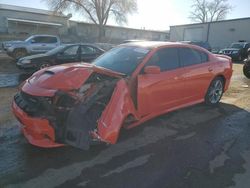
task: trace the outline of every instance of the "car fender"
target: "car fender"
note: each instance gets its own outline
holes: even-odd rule
[[[98,126],[97,128],[98,134],[101,139],[102,140],[108,143],[115,144],[117,141],[121,127],[122,127],[124,121],[128,115],[132,115],[136,118],[134,119],[139,119],[133,102],[130,93],[128,86],[125,80],[121,78],[117,83],[116,87],[112,95],[111,99],[103,112],[101,117],[98,122]]]
[[[30,52],[26,45],[24,44],[17,44],[12,46],[7,50],[10,52],[14,52],[15,50],[22,49],[26,50],[27,54],[28,53]]]

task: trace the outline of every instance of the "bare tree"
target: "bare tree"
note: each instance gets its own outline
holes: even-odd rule
[[[127,23],[127,15],[133,13],[137,11],[137,0],[44,0],[53,11],[58,12],[62,12],[68,10],[74,10],[78,12],[80,12],[85,16],[92,22],[98,26],[99,30],[99,39],[100,41],[103,35],[104,27],[106,25],[109,18],[112,17],[118,24]]]
[[[232,10],[232,6],[228,3],[228,0],[194,0],[194,4],[192,6],[193,9],[190,14],[191,14],[189,18],[193,21],[196,22],[204,23],[207,22],[216,21],[225,19],[228,13]]]

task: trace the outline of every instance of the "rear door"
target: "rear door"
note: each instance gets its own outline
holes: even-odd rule
[[[81,61],[88,62],[90,62],[97,58],[99,56],[99,52],[98,49],[95,48],[91,46],[85,45],[81,45],[81,51],[80,49],[81,56],[80,54],[81,58]]]
[[[70,63],[75,62],[79,62],[80,60],[79,45],[72,45],[74,46],[70,46],[63,51],[56,55],[56,60],[57,64]]]
[[[185,68],[185,73],[183,76],[185,80],[185,99],[184,97],[185,102],[194,102],[192,101],[203,99],[206,93],[208,87],[213,77],[214,66],[212,62],[209,61],[209,57],[207,53],[192,48],[188,48],[186,47],[184,48],[180,48],[179,50],[179,54],[181,66]]]
[[[158,74],[148,74],[142,73],[138,75],[138,79],[137,102],[138,110],[141,116],[144,116],[151,113],[154,113],[171,108],[172,108],[181,104],[184,90],[183,88],[184,86],[182,76],[184,73],[183,68],[180,67],[178,55],[178,48],[164,48],[158,50],[151,58],[146,64],[145,66],[159,66],[162,72]]]
[[[43,38],[43,44],[42,44],[44,48],[45,51],[48,51],[57,47],[58,46],[58,42],[57,37],[49,36],[47,36]]]
[[[45,48],[46,48],[44,43],[43,45],[43,37],[39,36],[36,36],[34,37],[30,40],[30,43],[28,47],[32,53],[42,53],[46,52]]]

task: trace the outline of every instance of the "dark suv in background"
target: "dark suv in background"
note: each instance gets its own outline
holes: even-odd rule
[[[229,56],[234,60],[238,61],[242,61],[248,57],[247,52],[250,47],[250,43],[248,42],[242,41],[238,41],[240,42],[235,42],[233,43],[227,48],[220,50],[219,54],[221,54]]]

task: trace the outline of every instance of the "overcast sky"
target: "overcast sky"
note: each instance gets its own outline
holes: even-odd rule
[[[142,28],[156,30],[168,30],[170,25],[174,25],[185,24],[191,23],[188,18],[191,7],[193,0],[138,0],[138,12],[130,16],[129,15],[128,24],[123,26],[135,28]],[[244,17],[250,17],[250,0],[229,0],[229,3],[234,7],[232,12],[228,15],[227,19],[239,18]],[[45,2],[40,0],[0,0],[0,3],[30,7],[44,9],[48,9],[48,8]],[[81,20],[86,21],[79,15],[73,15],[73,20]],[[111,25],[116,25],[111,19],[108,24]]]

